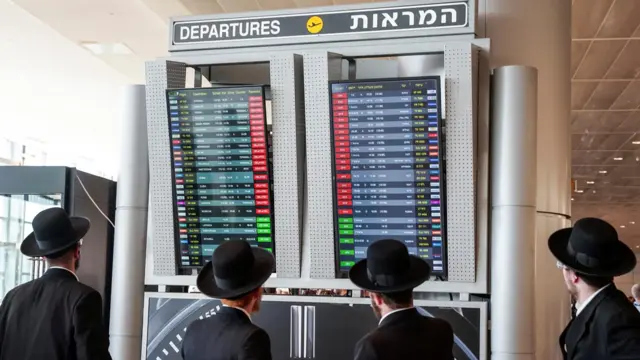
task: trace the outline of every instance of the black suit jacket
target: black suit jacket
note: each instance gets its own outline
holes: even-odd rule
[[[10,291],[4,298],[0,307],[0,360],[110,360],[108,334],[102,320],[102,299],[97,291],[79,282],[73,274],[67,270],[54,268],[49,270],[40,278],[18,286]]]
[[[367,335],[357,343],[355,351],[355,360],[453,360],[453,341],[454,335],[451,325],[444,320],[422,316],[416,309],[408,309],[393,313],[384,318],[378,328]]]
[[[183,343],[182,356],[184,360],[271,360],[271,349],[269,336],[263,329],[253,324],[248,316],[242,310],[223,306],[216,314],[210,317],[195,321],[188,326]]]
[[[617,290],[615,286],[611,284],[592,299],[587,305],[568,325],[559,338],[564,360],[635,360],[640,359],[640,314],[621,291]]]

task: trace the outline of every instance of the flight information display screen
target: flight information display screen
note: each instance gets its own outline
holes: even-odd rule
[[[167,90],[167,95],[172,154],[176,248],[179,268],[196,268],[204,265],[216,247],[225,241],[239,239],[274,252],[272,193],[270,187],[270,168],[268,160],[266,114],[264,95],[264,87],[259,86]]]
[[[440,105],[440,77],[415,79],[373,80],[350,82],[330,82],[334,191],[334,217],[338,270],[338,276],[344,276],[355,262],[366,257],[367,246],[378,239],[396,239],[405,243],[411,254],[419,256],[431,264],[433,275],[446,275],[444,205],[444,173]]]

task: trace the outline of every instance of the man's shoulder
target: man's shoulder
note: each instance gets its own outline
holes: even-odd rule
[[[237,333],[239,332],[247,334],[247,336],[254,332],[264,331],[263,329],[250,322],[237,321],[237,318],[230,316],[224,313],[217,313],[201,319],[197,319],[190,324],[187,328],[187,332],[204,331],[213,331],[217,329],[224,330],[225,332],[232,330]]]
[[[426,326],[433,330],[438,332],[442,334],[449,333],[453,333],[453,329],[449,322],[443,319],[434,317],[429,317],[423,316],[424,320],[423,319],[424,326]]]
[[[596,318],[607,319],[612,318],[623,318],[635,322],[640,322],[640,314],[634,304],[627,300],[627,299],[620,296],[611,296],[613,297],[606,298],[601,302],[596,310]]]

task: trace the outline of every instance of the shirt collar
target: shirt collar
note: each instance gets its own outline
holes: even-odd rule
[[[379,325],[381,325],[384,320],[390,315],[396,313],[406,310],[414,309],[415,307],[412,306],[412,307],[397,309],[393,310],[382,316],[379,322]]]
[[[605,289],[609,287],[612,284],[608,284],[595,292],[588,298],[583,302],[585,303],[576,303],[576,317],[578,316],[595,297]]]
[[[231,308],[236,309],[241,311],[247,316],[249,320],[251,320],[251,316],[245,309],[238,307],[230,306],[223,304],[223,307]]]
[[[72,274],[76,279],[79,283],[79,279],[77,275],[72,271],[66,268],[58,266],[50,266],[49,269],[60,269],[68,272]]]

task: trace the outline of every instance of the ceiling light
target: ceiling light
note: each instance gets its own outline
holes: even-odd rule
[[[582,193],[585,191],[583,190],[575,190],[576,193]]]
[[[616,161],[621,161],[624,159],[621,157],[614,157],[613,160]]]
[[[607,174],[607,170],[601,170],[597,172],[601,173],[599,174]]]
[[[571,201],[574,201],[574,198],[571,198]]]
[[[105,43],[87,42],[83,42],[79,44],[96,55],[130,55],[134,53],[129,47],[122,43]]]
[[[640,141],[632,141],[632,144],[636,145],[640,145]]]
[[[596,190],[592,190],[592,193],[595,194],[596,192]]]
[[[640,248],[640,245],[637,245],[636,248]]]
[[[626,228],[626,226],[624,225],[620,225],[621,228]]]
[[[595,184],[595,182],[593,181],[586,181],[586,184],[593,185],[591,184]]]
[[[631,226],[632,225],[635,225],[635,221],[630,221]]]

